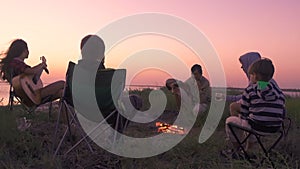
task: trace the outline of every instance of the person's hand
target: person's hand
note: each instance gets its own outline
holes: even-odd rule
[[[43,55],[41,58],[40,56],[40,60],[42,60],[42,63],[46,63],[46,59]]]
[[[42,60],[43,68],[47,68],[46,59],[43,55],[41,58],[40,56],[40,60]]]
[[[40,58],[42,61],[43,68],[47,74],[49,74],[49,70],[47,69],[46,58],[43,56]]]

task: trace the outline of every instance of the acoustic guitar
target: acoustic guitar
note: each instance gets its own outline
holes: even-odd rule
[[[41,98],[40,91],[39,89],[43,87],[43,83],[42,82],[39,78],[35,78],[35,76],[33,75],[28,75],[22,74],[17,76],[12,79],[12,85],[14,89],[16,96],[20,97],[23,103],[27,106],[31,107],[35,105],[37,105],[41,103]]]

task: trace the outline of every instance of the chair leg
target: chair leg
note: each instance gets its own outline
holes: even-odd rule
[[[29,108],[26,106],[24,104],[21,100],[20,98],[16,97],[12,91],[10,91],[9,100],[9,109],[10,111],[13,110],[14,103],[15,97],[16,99],[21,105],[26,112],[31,113],[35,110],[35,107],[31,108]]]
[[[87,136],[88,137],[98,128],[105,122],[105,120],[112,116],[112,115],[118,111],[114,110],[113,112],[104,119],[91,130],[87,133],[86,132],[85,136],[81,139],[66,152],[65,155],[66,155],[74,149],[84,140],[86,140]]]
[[[228,125],[230,130],[232,133],[234,137],[238,143],[239,144],[239,148],[241,148],[241,149],[244,153],[245,154],[245,158],[250,162],[251,161],[250,158],[243,145],[250,136],[251,134],[249,133],[245,139],[242,140],[244,141],[240,141],[240,140],[234,131],[231,125]]]
[[[62,138],[59,143],[59,145],[58,145],[54,154],[54,158],[57,154],[57,152],[58,152],[63,141],[64,140],[67,133],[68,131],[71,138],[72,136],[70,126],[70,122],[68,118],[67,106],[64,100],[61,100],[60,102],[59,111],[58,115],[57,120],[55,131],[54,137],[53,140],[54,140],[53,143],[53,150],[56,142],[56,140],[59,126],[60,120],[60,116],[61,118],[63,107],[65,110],[65,114],[67,117],[67,124],[68,126]]]
[[[267,149],[265,147],[261,140],[261,137],[264,137],[258,134],[250,132],[252,131],[248,131],[244,130],[249,133],[248,134],[247,137],[244,138],[243,141],[240,141],[240,140],[232,128],[236,126],[231,126],[229,123],[228,126],[234,137],[237,142],[238,142],[239,146],[244,153],[246,158],[249,162],[252,162],[248,154],[243,146],[243,145],[250,136],[251,135],[253,134],[258,142],[258,143],[263,151],[265,155],[265,158],[264,158],[257,164],[257,168],[262,165],[265,159],[267,159],[269,160],[273,168],[275,168],[274,162],[271,160],[270,155],[269,155],[272,150],[279,142],[282,138],[284,134],[283,130],[282,132],[281,130],[280,135],[271,146]],[[237,129],[240,129],[238,126]],[[243,130],[242,128],[241,130]]]
[[[116,124],[114,132],[114,137],[113,144],[114,146],[116,139],[117,141],[117,136],[119,129],[119,122],[120,118],[119,120],[120,117],[119,112],[117,115]],[[120,130],[122,130],[121,128]]]
[[[52,104],[53,102],[51,100],[49,107],[49,119],[50,121],[52,110]]]
[[[260,165],[262,165],[265,159],[268,159],[270,162],[273,168],[275,168],[275,166],[273,162],[270,157],[270,153],[275,146],[276,148],[276,146],[282,138],[284,134],[283,130],[282,132],[281,130],[280,135],[274,143],[267,149],[265,148],[260,139],[257,139],[262,149],[263,150],[266,157],[267,158],[263,158],[260,162]]]
[[[274,164],[271,160],[269,156],[269,152],[268,151],[264,146],[259,137],[255,135],[259,144],[265,155],[265,158],[263,158],[257,166],[257,168],[262,165],[265,159],[267,159],[271,162],[272,167],[274,168]]]
[[[66,102],[64,100],[63,102],[65,113],[65,114],[67,121],[68,128],[69,134],[70,139],[72,140],[72,136],[71,125],[72,121],[73,123],[74,117],[72,116],[73,117],[71,121],[70,121],[69,117],[69,113],[68,113],[69,111],[71,116],[72,114],[72,113],[68,108],[68,106]]]
[[[57,134],[59,123],[60,118],[62,110],[62,107],[66,108],[65,109],[65,113],[67,120],[68,126],[63,135],[54,153],[54,155],[53,157],[55,158],[61,146],[61,145],[69,131],[70,139],[72,139],[71,129],[71,125],[74,121],[76,124],[76,118],[73,114],[66,101],[61,101],[61,102],[59,110],[58,118],[56,126],[54,138],[54,142],[53,146],[55,146]],[[91,146],[88,141],[87,141],[85,137],[84,139],[87,144],[89,148],[92,153],[94,152]],[[71,121],[69,118],[69,113],[71,117]],[[80,133],[83,138],[83,135],[81,131]],[[54,147],[53,148],[54,150]]]
[[[12,92],[10,92],[9,101],[9,110],[12,111],[13,109],[13,105],[14,97]]]
[[[60,101],[58,113],[57,121],[56,125],[55,130],[53,141],[53,150],[55,147],[56,140],[59,124],[60,118],[62,110],[63,102],[61,99]],[[59,149],[62,142],[63,141],[61,141],[58,146],[54,154],[54,158],[55,157]],[[65,137],[66,133],[66,131],[63,136],[63,138]]]
[[[28,107],[23,103],[21,99],[18,98],[18,100],[23,108],[27,113],[32,114],[34,112],[37,107],[38,106]]]
[[[13,108],[14,94],[12,84],[10,84],[9,95],[9,103],[8,101],[9,105],[9,110],[11,111]]]
[[[283,125],[282,123],[282,127],[284,135],[284,139],[286,140],[289,130],[291,126],[292,120],[291,122],[291,118],[287,117],[284,119]],[[285,126],[285,122],[284,124],[285,120],[287,122],[287,126]]]
[[[71,118],[70,124],[72,124],[74,122],[75,125],[80,126],[79,124],[79,120],[78,122],[75,114],[73,114],[66,102],[65,103],[67,106],[67,112],[71,112],[70,114]],[[85,141],[87,144],[87,145],[92,153],[94,153],[93,149],[92,148],[87,139],[85,139]],[[79,128],[82,130],[78,133],[80,133],[81,137],[85,137],[84,136],[83,132],[84,133],[83,129]],[[70,132],[72,130],[69,130],[69,131]],[[70,126],[68,127],[70,128]]]

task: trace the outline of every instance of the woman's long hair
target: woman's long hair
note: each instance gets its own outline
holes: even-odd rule
[[[20,39],[17,39],[13,41],[7,51],[4,55],[7,55],[3,58],[2,58],[0,62],[1,76],[3,80],[10,80],[10,74],[9,65],[11,61],[15,58],[20,56],[21,55],[23,51],[28,50],[28,48],[27,44],[24,40]]]

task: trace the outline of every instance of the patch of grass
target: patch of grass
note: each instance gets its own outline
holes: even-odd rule
[[[224,129],[225,119],[229,116],[228,107],[229,103],[227,103],[217,130],[203,145],[198,143],[199,134],[206,119],[207,113],[199,115],[193,128],[185,138],[177,145],[169,151],[153,157],[137,159],[121,157],[116,156],[106,151],[91,142],[91,144],[95,151],[94,155],[89,151],[85,143],[82,143],[77,149],[73,151],[65,157],[60,154],[53,160],[53,142],[52,138],[54,133],[55,125],[55,120],[53,116],[49,121],[48,112],[39,112],[36,114],[26,114],[21,107],[15,107],[13,111],[9,111],[7,107],[0,107],[0,168],[14,169],[15,168],[41,168],[45,169],[60,168],[101,168],[112,168],[113,165],[115,168],[154,169],[162,168],[181,169],[203,169],[212,168],[229,169],[242,168],[246,169],[255,168],[255,166],[244,160],[233,160],[224,158],[220,155],[220,151],[226,148],[225,133]],[[299,128],[300,121],[299,112],[300,114],[299,98],[288,98],[286,104],[288,115],[292,120],[292,126],[287,137],[285,142],[281,142],[272,154],[272,158],[277,168],[299,168],[300,154],[300,132]],[[33,125],[31,129],[22,133],[16,129],[16,118],[24,116],[33,120]],[[147,124],[140,129],[138,124],[130,123],[125,133],[135,133],[131,136],[142,136],[146,129],[150,130]],[[140,91],[138,90],[130,92],[141,96],[145,102],[143,110],[147,110],[149,106],[148,96],[152,89],[147,89]],[[166,111],[176,111],[176,107],[175,100],[169,91],[163,90],[166,94],[168,99]],[[61,152],[63,152],[72,146],[70,139],[67,139],[62,146]],[[260,168],[270,168],[270,164],[267,160]],[[61,135],[66,126],[62,125],[59,130]],[[79,136],[78,132],[75,138],[78,140]],[[264,157],[260,152],[259,158]],[[117,161],[120,160],[120,165]]]
[[[0,143],[4,143],[0,146],[5,146],[4,142],[5,143],[8,144],[12,144],[17,137],[16,122],[16,117],[15,113],[11,112],[7,109],[1,108],[0,111]]]
[[[287,98],[286,101],[287,116],[291,118],[294,122],[299,124],[300,122],[300,98]]]
[[[34,167],[44,162],[45,156],[49,156],[49,150],[46,150],[41,141],[40,137],[28,131],[24,132],[17,131],[17,126],[16,119],[22,117],[26,117],[33,120],[33,122],[40,121],[39,117],[32,115],[27,114],[20,106],[15,106],[13,111],[9,111],[7,107],[0,107],[0,114],[1,118],[0,129],[0,159],[1,163],[0,164],[1,168],[29,168]]]

